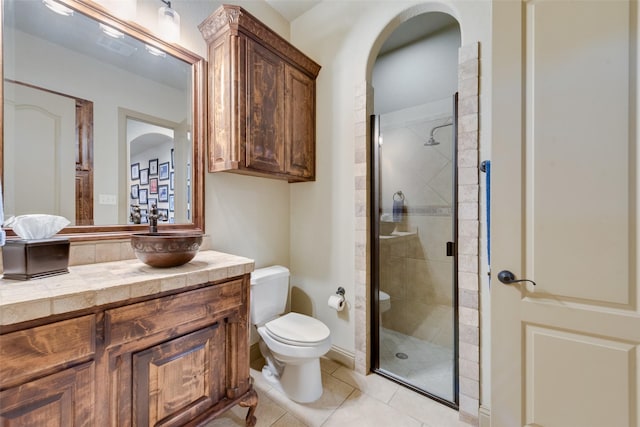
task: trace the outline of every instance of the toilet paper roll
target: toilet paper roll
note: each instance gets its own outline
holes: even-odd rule
[[[336,311],[340,311],[344,309],[345,303],[345,301],[344,296],[336,294],[337,295],[331,295],[328,300],[328,306],[336,310]]]

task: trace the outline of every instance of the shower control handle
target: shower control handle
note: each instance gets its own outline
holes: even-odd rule
[[[501,283],[506,284],[510,284],[524,282],[529,282],[533,284],[534,286],[537,284],[533,281],[528,279],[521,279],[517,280],[515,275],[511,271],[505,270],[503,270],[498,273],[498,279]]]

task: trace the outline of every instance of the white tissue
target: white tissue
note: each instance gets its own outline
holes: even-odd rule
[[[49,238],[57,233],[69,224],[69,220],[61,216],[42,214],[30,214],[10,218],[4,225],[11,228],[21,239],[28,240],[36,240]]]
[[[344,296],[337,294],[335,295],[331,295],[328,300],[328,306],[333,309],[337,311],[342,311],[344,308],[345,304],[345,300]]]

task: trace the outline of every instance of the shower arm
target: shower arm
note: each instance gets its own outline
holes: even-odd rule
[[[434,134],[436,130],[444,127],[451,126],[454,124],[452,123],[447,123],[445,124],[444,124],[436,126],[433,127],[430,133],[430,137],[434,137]]]

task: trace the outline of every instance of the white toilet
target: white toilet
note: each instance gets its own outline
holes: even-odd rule
[[[289,286],[289,270],[281,266],[272,266],[255,270],[251,275],[251,296],[250,309],[251,323],[255,325],[261,338],[260,349],[267,362],[262,372],[266,380],[283,391],[292,400],[303,403],[313,402],[321,396],[323,391],[319,358],[328,352],[331,346],[330,329],[321,321],[305,315],[293,312],[280,316],[285,310]]]
[[[391,299],[389,294],[385,292],[380,290],[379,293],[379,310],[380,314],[381,314],[387,311],[391,308]]]

